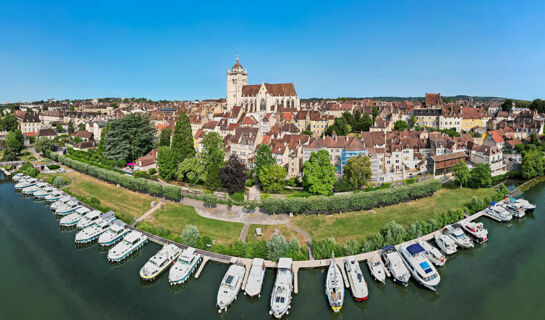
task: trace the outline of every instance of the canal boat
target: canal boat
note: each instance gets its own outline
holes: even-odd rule
[[[423,240],[424,239],[420,239],[419,238],[418,243],[422,248],[424,248],[426,256],[431,262],[437,266],[442,266],[446,263],[446,258],[440,250],[433,246],[428,242]]]
[[[78,209],[81,208],[81,204],[80,206],[77,201],[73,200],[71,200],[66,203],[58,207],[55,211],[56,214],[60,216],[64,216],[70,213],[74,212]]]
[[[479,223],[463,221],[460,224],[465,232],[466,232],[471,236],[479,243],[483,243],[487,241],[489,239],[487,238],[488,232],[486,228],[485,230],[483,223]]]
[[[30,178],[32,179],[28,179],[22,180],[19,182],[14,186],[16,190],[21,190],[28,187],[36,185],[38,181],[38,179],[34,178]]]
[[[144,280],[151,281],[155,279],[175,261],[178,257],[182,251],[179,247],[173,244],[165,244],[163,248],[150,258],[140,270],[140,277]]]
[[[266,269],[264,260],[260,258],[254,258],[252,261],[252,265],[245,285],[244,292],[247,295],[251,297],[260,296],[262,286],[265,274]]]
[[[109,229],[111,222],[107,220],[101,218],[99,219],[91,225],[83,229],[76,233],[75,240],[76,243],[88,243],[98,239],[98,237]]]
[[[64,196],[54,202],[50,205],[50,209],[53,211],[57,211],[55,210],[62,205],[63,205],[69,201],[73,199],[72,198],[71,196]]]
[[[353,298],[357,301],[362,301],[367,300],[368,296],[368,287],[358,262],[354,257],[348,257],[345,261],[344,265],[347,277],[348,278]]]
[[[516,202],[517,203],[521,205],[523,209],[530,212],[535,211],[533,210],[537,207],[533,204],[524,199],[517,199]]]
[[[82,210],[80,214],[82,217],[78,222],[76,226],[78,229],[82,229],[87,227],[94,223],[95,222],[100,218],[101,212],[97,210],[89,211],[89,209],[85,208],[86,209],[87,209],[86,211]]]
[[[22,173],[19,173],[15,174],[13,177],[12,175],[12,180],[15,182],[17,182],[23,178],[25,176]]]
[[[455,242],[448,236],[442,233],[439,233],[435,234],[434,239],[438,247],[447,255],[451,255],[457,252],[457,246]]]
[[[400,246],[399,250],[413,278],[421,285],[433,291],[437,290],[440,280],[440,276],[439,274],[433,265],[427,258],[425,253],[426,251],[420,244],[417,243],[405,246],[405,245]]]
[[[508,202],[504,203],[504,208],[508,211],[513,215],[513,217],[519,218],[523,218],[525,216],[526,212],[524,208],[523,208],[521,204],[515,202],[511,202],[507,201]]]
[[[229,267],[222,280],[218,291],[217,298],[217,304],[218,312],[226,311],[228,306],[236,299],[241,287],[245,274],[245,266],[234,264]]]
[[[280,258],[277,265],[277,272],[271,296],[270,305],[271,309],[268,313],[278,319],[289,313],[288,309],[291,308],[291,303],[293,287],[293,281],[292,258]]]
[[[76,211],[77,212],[73,212],[67,215],[62,217],[59,221],[59,225],[62,227],[71,227],[76,226],[76,224],[84,217]]]
[[[502,206],[496,205],[494,205],[486,209],[486,213],[495,219],[502,222],[507,222],[512,220],[512,214],[506,210]]]
[[[190,274],[194,271],[201,260],[201,255],[196,252],[195,248],[188,247],[181,253],[169,271],[169,283],[172,285],[177,285],[183,283],[188,279]]]
[[[36,192],[42,189],[40,189],[40,188],[35,185],[27,187],[23,189],[22,190],[22,194],[25,195],[32,195]]]
[[[104,247],[113,245],[123,238],[126,235],[130,232],[130,229],[126,228],[123,224],[118,222],[119,221],[114,221],[111,225],[108,230],[99,236],[98,241],[99,245]]]
[[[51,186],[47,186],[43,188],[34,193],[33,196],[37,199],[44,199],[51,193],[55,190],[55,188]]]
[[[371,274],[375,280],[380,282],[385,283],[386,275],[383,266],[378,257],[372,257],[367,260],[367,265]]]
[[[389,246],[382,249],[381,256],[383,260],[386,267],[390,272],[393,278],[394,282],[402,285],[407,286],[410,278],[410,274],[402,259],[401,255],[397,251],[394,246]]]
[[[107,259],[112,262],[119,262],[123,260],[140,248],[148,241],[148,237],[138,231],[134,230],[128,234],[124,237],[122,241],[114,246],[115,247],[110,248],[107,255]]]
[[[48,203],[52,203],[57,201],[60,200],[64,193],[62,191],[55,189],[57,190],[53,190],[50,194],[45,197],[45,201]]]
[[[332,251],[332,256],[329,267],[327,272],[325,288],[325,293],[328,299],[331,309],[336,313],[340,311],[343,305],[344,301],[344,288],[343,277],[341,272],[339,268],[335,262],[335,257]]]
[[[459,224],[454,224],[452,225],[448,225],[443,229],[443,233],[450,237],[459,247],[465,248],[469,248],[474,247],[473,241],[464,232],[461,225]]]

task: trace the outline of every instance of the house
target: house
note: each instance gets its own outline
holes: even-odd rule
[[[503,156],[502,149],[496,146],[480,145],[472,145],[470,156],[470,161],[476,164],[489,164],[491,169],[492,175],[496,175],[504,173],[505,167],[506,167],[503,163]]]
[[[17,111],[16,112],[16,117],[19,124],[19,128],[23,134],[27,133],[36,132],[40,129],[41,125],[41,122],[38,114],[26,112],[23,112],[19,110]]]
[[[483,142],[484,146],[494,146],[501,150],[503,148],[504,144],[504,140],[498,131],[489,131],[485,136]]]
[[[52,129],[48,128],[50,129],[40,129],[37,134],[36,137],[39,138],[45,137],[50,139],[54,139],[57,135],[56,131]]]
[[[235,133],[230,138],[230,154],[238,156],[242,163],[247,164],[250,168],[251,164],[251,158],[253,161],[254,153],[258,146],[262,142],[263,138],[260,128],[252,127],[240,127],[235,129]]]
[[[93,133],[85,130],[81,130],[76,132],[72,135],[75,137],[78,137],[82,139],[83,141],[87,141],[94,140]]]
[[[157,169],[157,159],[158,149],[154,149],[149,152],[149,153],[142,157],[134,161],[134,170],[147,171],[152,168]]]
[[[439,155],[435,155],[431,157],[433,168],[433,172],[434,176],[437,175],[441,175],[449,173],[452,168],[460,161],[465,161],[467,157],[465,152],[459,152],[455,153],[452,153]]]

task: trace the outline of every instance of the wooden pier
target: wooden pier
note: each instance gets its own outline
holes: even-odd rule
[[[203,258],[199,267],[196,273],[195,274],[194,278],[198,279],[200,275],[209,259],[208,257],[203,257]]]
[[[10,175],[11,177],[11,173],[6,169],[2,167],[0,167],[0,169],[3,173],[4,172],[5,175],[9,177]]]

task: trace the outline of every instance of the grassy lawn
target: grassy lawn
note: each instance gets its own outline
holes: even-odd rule
[[[140,216],[149,210],[151,202],[157,199],[149,195],[131,191],[121,187],[116,186],[75,171],[71,171],[70,175],[73,179],[73,184],[68,189],[72,194],[87,197],[94,196],[100,200],[102,206],[110,207],[121,218],[126,222]]]
[[[68,185],[71,183],[71,179],[66,172],[62,173],[41,173],[36,177],[46,182],[52,184],[54,179],[58,176],[62,176],[65,180],[66,181],[66,185]]]
[[[472,189],[467,188],[461,189],[454,187],[445,187],[436,192],[433,196],[391,206],[370,210],[331,215],[303,215],[297,216],[292,219],[292,223],[309,233],[313,239],[322,239],[333,237],[339,242],[343,243],[351,239],[356,239],[363,240],[368,236],[377,232],[381,229],[389,222],[393,220],[404,225],[409,225],[417,220],[430,218],[436,213],[441,213],[446,211],[451,208],[459,208],[464,206],[471,201],[472,196],[476,196],[481,198],[490,197],[496,192],[492,188]]]
[[[284,236],[288,242],[294,237],[298,240],[301,246],[305,245],[305,240],[303,236],[289,228],[287,225],[260,225],[252,224],[249,228],[248,235],[247,233],[246,241],[250,241],[269,240],[274,233],[274,229],[278,229],[280,235]],[[262,236],[257,236],[255,231],[257,227],[262,229]]]
[[[153,213],[151,217],[140,223],[136,226],[145,230],[176,241],[180,241],[180,236],[186,225],[191,224],[197,226],[200,232],[201,236],[208,236],[219,244],[230,244],[236,241],[239,237],[243,224],[210,219],[202,217],[197,214],[192,206],[183,205],[175,203],[167,203],[163,208]]]

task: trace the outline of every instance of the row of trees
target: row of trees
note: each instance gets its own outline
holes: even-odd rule
[[[492,187],[492,182],[491,169],[489,164],[478,164],[470,170],[469,169],[465,161],[460,161],[452,168],[452,172],[455,178],[456,183],[462,188],[463,186],[475,188],[484,187]]]

